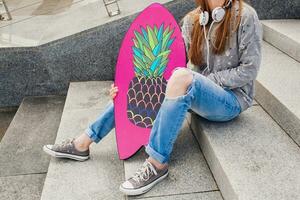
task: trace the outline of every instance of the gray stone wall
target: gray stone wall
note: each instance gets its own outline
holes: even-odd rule
[[[300,19],[300,0],[246,0],[246,2],[253,6],[256,10],[258,14],[260,19]]]

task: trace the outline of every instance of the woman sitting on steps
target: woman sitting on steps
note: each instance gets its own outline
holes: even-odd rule
[[[149,156],[141,167],[133,176],[120,185],[120,190],[127,195],[138,195],[147,192],[157,183],[165,178],[168,174],[168,163],[172,149],[186,114],[189,109],[201,116],[212,121],[230,121],[252,105],[254,94],[254,83],[261,63],[261,46],[262,34],[260,22],[254,9],[240,0],[197,0],[198,7],[186,15],[183,20],[182,32],[189,58],[188,68],[177,68],[173,73],[167,84],[166,95],[152,129],[146,151]],[[68,158],[83,161],[89,158],[89,147],[93,142],[97,143],[109,133],[114,127],[114,104],[110,103],[96,121],[84,133],[73,140],[66,141],[61,144],[44,146],[44,151],[52,156],[60,158]],[[117,95],[118,88],[112,85],[110,95],[112,99]]]

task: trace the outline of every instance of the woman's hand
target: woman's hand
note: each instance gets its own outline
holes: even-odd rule
[[[109,91],[110,98],[113,100],[117,94],[118,90],[118,87],[115,87],[114,82],[111,86],[110,90]]]

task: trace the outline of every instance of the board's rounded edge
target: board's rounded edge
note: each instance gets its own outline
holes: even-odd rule
[[[170,17],[174,22],[175,28],[181,31],[181,29],[177,21],[173,15],[169,10],[169,9],[164,6],[163,4],[156,2],[155,2],[146,7],[145,9],[138,13],[134,19],[132,21],[122,40],[121,44],[119,48],[118,56],[115,69],[114,79],[114,83],[115,83],[118,67],[118,62],[120,58],[120,51],[125,42],[125,40],[128,36],[127,35],[129,34],[129,30],[131,30],[133,26],[135,21],[145,12],[148,12],[149,9],[151,9],[156,6],[162,8],[167,12],[168,12]],[[121,160],[125,160],[130,158],[136,154],[144,145],[142,143],[141,145],[133,154],[129,156],[127,155],[122,155],[122,153],[120,153],[120,145],[118,141],[118,135],[117,133],[115,134],[117,147],[118,155],[119,159]],[[181,35],[180,39],[184,46],[184,41],[182,35]],[[184,51],[184,55],[185,61],[187,57],[186,52],[186,51]],[[114,113],[116,113],[116,108],[114,105]],[[115,100],[114,98],[113,103],[115,103],[116,99]]]

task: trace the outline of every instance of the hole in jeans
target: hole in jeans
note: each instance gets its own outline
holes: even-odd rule
[[[173,101],[184,99],[185,97],[190,95],[192,92],[192,90],[194,87],[195,78],[193,73],[191,73],[192,77],[192,81],[191,82],[187,88],[185,94],[175,97],[171,97],[171,98],[166,96],[165,99]]]

